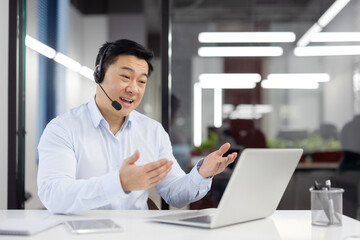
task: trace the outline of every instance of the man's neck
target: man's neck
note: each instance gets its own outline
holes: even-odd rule
[[[100,112],[109,125],[110,130],[114,135],[120,130],[122,126],[125,121],[125,115],[124,117],[114,116],[115,115],[111,113],[112,109],[107,109],[105,106],[104,108],[100,107],[95,98],[95,101],[98,108]]]
[[[125,121],[125,117],[123,117],[120,121],[119,118],[114,119],[108,118],[107,119],[104,115],[105,120],[108,122],[110,130],[114,135],[120,130]]]

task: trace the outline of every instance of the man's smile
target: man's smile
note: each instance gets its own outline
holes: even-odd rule
[[[130,104],[134,102],[134,100],[128,98],[120,97],[119,97],[121,101],[126,103]]]

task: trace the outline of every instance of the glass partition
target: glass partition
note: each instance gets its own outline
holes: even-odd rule
[[[315,179],[330,178],[339,185],[345,181],[343,177],[335,178],[336,170],[359,170],[360,148],[358,137],[359,91],[359,19],[357,12],[360,8],[359,1],[289,1],[191,1],[173,0],[172,19],[172,81],[173,115],[171,133],[175,154],[187,170],[208,153],[216,149],[226,141],[232,144],[232,150],[240,153],[243,148],[304,148],[304,153],[297,170],[312,174],[308,181],[297,187],[305,194]],[[201,207],[211,203],[223,186],[219,184]],[[289,206],[284,203],[284,208],[306,208],[306,206]],[[305,204],[309,201],[303,197]]]

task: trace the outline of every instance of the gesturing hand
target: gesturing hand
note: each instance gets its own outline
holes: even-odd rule
[[[220,173],[230,164],[234,161],[237,155],[237,153],[235,152],[225,157],[221,156],[230,149],[230,143],[224,143],[218,150],[211,153],[205,158],[200,168],[199,169],[199,173],[202,177],[206,178],[207,177],[213,176]]]
[[[120,180],[122,187],[125,192],[139,190],[145,190],[155,186],[163,180],[171,169],[173,162],[166,159],[161,159],[157,161],[146,164],[147,165],[139,166],[135,165],[135,162],[139,159],[140,155],[139,151],[137,149],[134,154],[128,158],[124,160],[119,172]]]

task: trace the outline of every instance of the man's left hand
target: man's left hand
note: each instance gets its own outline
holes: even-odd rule
[[[213,176],[218,174],[224,171],[224,170],[229,164],[233,163],[236,157],[237,157],[237,153],[235,152],[230,154],[223,158],[223,154],[227,152],[230,148],[230,144],[228,143],[224,143],[218,150],[211,153],[205,158],[201,166],[198,170],[200,175],[205,178]]]

